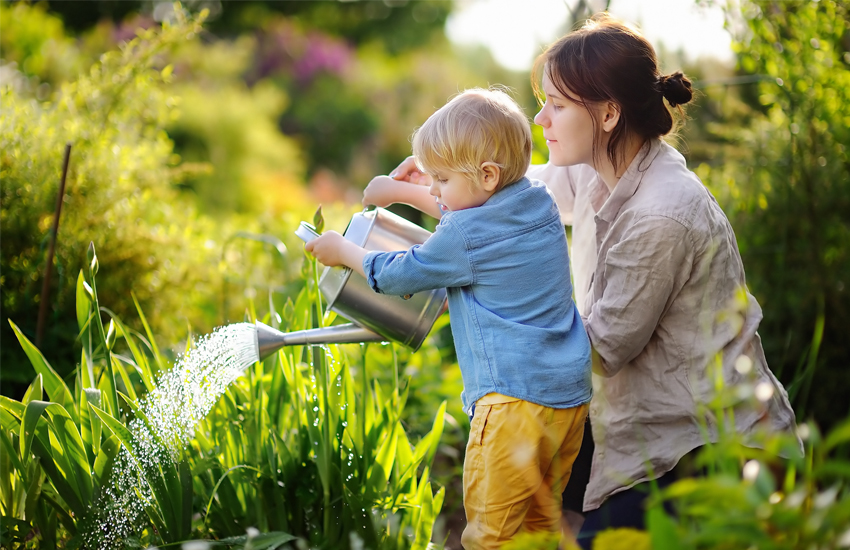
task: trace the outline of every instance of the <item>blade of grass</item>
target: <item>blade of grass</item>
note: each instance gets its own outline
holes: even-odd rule
[[[50,365],[39,350],[24,335],[19,328],[13,321],[8,320],[17,338],[37,373],[42,375],[44,387],[50,399],[54,402],[60,405],[69,407],[73,410],[74,399],[72,393],[62,379]]]

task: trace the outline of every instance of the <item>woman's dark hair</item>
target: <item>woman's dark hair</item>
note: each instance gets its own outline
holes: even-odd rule
[[[590,104],[612,101],[620,110],[620,120],[611,135],[607,148],[607,155],[616,169],[624,159],[623,142],[631,133],[645,140],[662,137],[674,130],[674,118],[664,99],[683,116],[681,105],[689,102],[693,95],[690,81],[680,70],[664,77],[660,74],[654,49],[640,33],[603,12],[589,20],[579,29],[566,35],[548,48],[535,62],[532,84],[539,99],[543,97],[540,85],[541,68],[550,79],[555,88],[566,98],[590,110]],[[596,147],[599,131],[594,116],[594,158],[598,158]]]

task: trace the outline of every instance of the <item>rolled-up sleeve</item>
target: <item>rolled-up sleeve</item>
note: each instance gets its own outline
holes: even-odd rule
[[[548,163],[541,165],[530,165],[527,171],[527,177],[543,181],[551,192],[559,209],[561,220],[564,225],[572,225],[574,217],[573,214],[575,203],[575,187],[574,180],[571,176],[569,167],[564,167],[556,166]]]
[[[437,288],[458,287],[474,284],[474,276],[466,241],[460,231],[450,223],[441,223],[431,237],[423,244],[414,246],[405,251],[385,252],[370,252],[364,257],[363,266],[369,286],[377,293],[396,295],[404,295]]]
[[[584,322],[590,340],[601,361],[594,361],[594,371],[601,376],[614,376],[627,364],[638,356],[648,343],[677,286],[682,284],[681,270],[690,264],[687,257],[692,249],[686,228],[675,220],[662,216],[647,216],[635,223],[625,237],[609,250],[604,261],[604,286],[601,297],[596,298]],[[594,285],[602,283],[595,280]]]

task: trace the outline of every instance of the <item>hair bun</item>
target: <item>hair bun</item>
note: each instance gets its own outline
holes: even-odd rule
[[[693,95],[691,82],[681,71],[677,71],[669,75],[659,77],[659,89],[665,99],[667,99],[672,107],[687,103],[692,99]]]

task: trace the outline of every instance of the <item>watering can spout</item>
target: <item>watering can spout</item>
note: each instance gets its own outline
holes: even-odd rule
[[[256,347],[260,361],[264,359],[284,346],[354,343],[381,341],[386,341],[386,338],[372,331],[353,324],[349,324],[284,333],[258,321],[254,324],[256,328]]]

